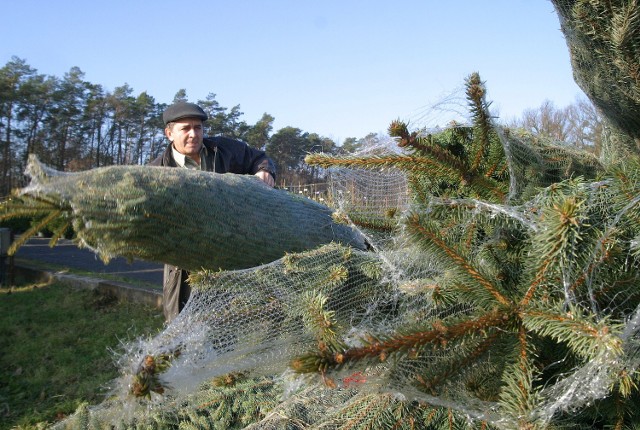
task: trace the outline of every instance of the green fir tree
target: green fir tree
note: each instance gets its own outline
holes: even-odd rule
[[[627,196],[638,196],[636,168],[607,169],[588,154],[497,128],[492,122],[484,96],[486,90],[477,73],[467,80],[467,95],[474,121],[471,126],[456,126],[433,135],[408,131],[406,123],[394,122],[389,131],[406,150],[406,154],[340,159],[324,155],[307,156],[307,162],[325,167],[393,167],[407,172],[414,206],[399,225],[422,250],[422,258],[437,262],[438,275],[417,281],[417,289],[433,307],[428,317],[407,319],[406,324],[392,333],[370,334],[366,345],[328,354],[320,350],[305,357],[306,363],[321,360],[323,370],[392,361],[390,373],[423,394],[461,405],[484,404],[493,411],[477,417],[490,423],[500,421],[491,415],[495,412],[513,428],[545,428],[555,422],[574,419],[560,412],[547,416],[543,405],[550,401],[551,386],[576,370],[597,362],[608,368],[610,392],[594,406],[581,411],[580,418],[592,423],[619,423],[638,420],[631,407],[639,398],[635,386],[638,376],[610,363],[624,360],[625,351],[621,328],[638,303],[638,295],[630,286],[638,282],[637,261],[632,257],[638,207],[627,207]],[[520,171],[517,185],[510,184],[510,176]],[[515,158],[514,151],[524,145],[528,149]],[[618,213],[624,214],[615,225],[611,222]],[[504,148],[509,148],[511,160],[507,159]]]
[[[274,265],[248,274],[265,278],[265,286],[296,274],[302,281],[286,306],[277,288],[246,294],[263,295],[274,310],[273,326],[264,326],[264,333],[277,332],[287,322],[295,322],[308,339],[306,352],[290,357],[290,369],[307,377],[305,385],[283,400],[280,380],[233,373],[202,385],[188,401],[144,422],[122,423],[121,428],[214,428],[483,429],[638,428],[640,424],[639,362],[640,342],[640,246],[639,69],[640,26],[637,0],[553,0],[570,48],[576,79],[608,121],[606,154],[601,159],[562,144],[497,126],[490,114],[485,85],[476,72],[467,78],[466,91],[472,120],[470,125],[454,124],[442,131],[410,130],[408,124],[395,120],[388,130],[403,150],[399,153],[337,157],[321,154],[307,156],[307,163],[329,169],[396,169],[406,173],[410,194],[410,209],[387,207],[384,218],[349,211],[333,219],[350,221],[366,230],[404,239],[391,251],[413,256],[405,265],[430,265],[417,276],[397,280],[380,275],[384,259],[363,251],[335,245],[285,256],[281,266]],[[377,301],[376,315],[350,313],[345,300]],[[221,272],[198,274],[201,289],[216,289],[215,280],[226,276]],[[86,406],[78,412],[76,424],[91,422]],[[394,302],[380,299],[394,290]],[[241,319],[249,319],[252,308],[245,308]],[[318,260],[330,254],[339,259]]]

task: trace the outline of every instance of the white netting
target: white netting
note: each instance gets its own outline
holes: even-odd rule
[[[301,254],[290,254],[274,263],[238,271],[212,272],[202,271],[193,276],[194,292],[184,311],[159,335],[136,345],[122,359],[123,374],[110,401],[89,410],[84,409],[60,426],[75,427],[82,417],[90,417],[94,427],[112,425],[125,428],[135,423],[161,427],[168,422],[203,420],[203,411],[211,400],[202,384],[214,378],[237,373],[269,378],[274,390],[272,407],[262,418],[246,427],[274,429],[296,427],[342,428],[356,421],[361,425],[378,420],[381,406],[423,409],[417,416],[437,416],[440,407],[451,408],[471,424],[484,420],[498,428],[515,428],[521,418],[503,410],[497,401],[480,400],[463,388],[474,379],[498,378],[502,369],[488,356],[478,360],[482,365],[465,369],[446,369],[450,351],[444,342],[438,352],[423,355],[409,351],[391,361],[355,368],[347,366],[324,377],[294,376],[289,370],[306,353],[336,342],[347,348],[362,347],[370,335],[381,339],[413,323],[429,325],[440,318],[460,317],[461,322],[473,306],[462,301],[442,307],[434,305],[433,294],[439,294],[434,278],[444,285],[449,274],[399,231],[373,234],[365,228],[364,233],[376,251],[361,251],[333,243]],[[587,365],[568,369],[567,374],[539,392],[539,397],[527,413],[527,419],[544,426],[560,413],[577,410],[608,394],[616,375],[623,369],[637,369],[637,353],[623,361],[618,350],[609,348],[605,338],[599,351]],[[407,178],[401,171],[389,170],[331,169],[333,201],[341,213],[361,219],[398,220],[407,215],[412,208],[407,189]],[[484,217],[504,217],[534,233],[541,228],[535,218],[536,199],[521,206],[508,206],[473,200],[432,199],[431,207],[465,208],[475,214],[466,220],[471,223]],[[150,392],[151,400],[138,400],[132,397],[132,381],[139,383],[141,365],[146,357],[171,356],[171,365],[156,381],[163,389],[162,395]],[[513,159],[531,160],[536,151],[519,140],[503,140],[509,147],[513,176],[512,187],[519,187],[519,166]],[[498,337],[497,331],[455,346],[455,353],[472,356],[484,348],[483,343]],[[627,349],[637,350],[637,310],[633,312],[622,337]],[[572,269],[564,283],[576,282],[600,256],[594,254],[592,260]],[[517,344],[511,339],[492,343],[493,354],[509,354]],[[433,389],[420,376],[440,373],[439,388]],[[566,305],[582,306],[573,295],[567,294]],[[597,283],[597,276],[589,272],[589,279]]]
[[[371,228],[361,227],[369,233],[369,242],[378,248],[388,246],[387,242],[394,239],[391,235],[383,233],[377,234],[376,228],[388,224],[391,228],[409,207],[410,202],[406,175],[401,171],[390,168],[382,171],[361,170],[353,169],[349,170],[339,169],[332,170],[330,174],[332,200],[338,209],[339,213],[346,213],[352,221],[370,224]]]
[[[252,178],[173,169],[121,166],[63,175],[34,162],[30,166],[33,182],[20,194],[27,199],[26,207],[53,207],[72,222],[81,241],[107,258],[116,255],[167,262],[190,269],[193,292],[184,310],[159,335],[129,345],[118,361],[122,373],[104,404],[82,408],[58,428],[370,428],[396,420],[407,428],[425,428],[445,422],[465,428],[488,426],[512,430],[526,423],[542,428],[567,413],[576,413],[610,394],[622,374],[633,374],[638,368],[638,312],[633,290],[638,281],[637,252],[640,236],[633,227],[640,198],[632,185],[623,205],[614,202],[614,178],[590,182],[579,177],[591,177],[600,166],[596,158],[560,144],[494,126],[497,145],[485,152],[493,158],[483,179],[502,199],[454,198],[468,189],[433,180],[437,186],[455,195],[433,196],[431,179],[387,165],[329,169],[331,209],[310,200],[268,188]],[[384,161],[385,156],[411,163],[409,154],[387,139],[363,150],[355,159]],[[572,204],[576,207],[559,226],[579,226],[577,233],[569,228],[558,248],[549,250],[555,220]],[[469,127],[457,124],[423,134],[449,133],[446,138],[471,136]],[[521,399],[505,396],[510,387],[523,386]],[[537,378],[546,372],[554,375],[536,388]],[[536,262],[536,253],[550,256],[548,262]],[[503,254],[511,243],[520,247],[510,254]],[[566,333],[548,321],[564,323]],[[534,263],[521,264],[526,253]],[[572,181],[555,184],[572,175]],[[507,186],[494,185],[505,178]]]
[[[361,226],[360,236],[327,221],[322,210],[319,223],[298,225],[294,217],[278,228],[274,242],[289,234],[287,225],[301,233],[316,227],[340,230],[343,244],[326,244],[327,234],[311,248],[251,269],[221,272],[199,271],[192,278],[195,291],[183,312],[156,337],[133,344],[121,358],[122,377],[115,384],[112,398],[95,407],[82,409],[59,427],[102,428],[171,428],[332,429],[375,428],[464,428],[538,429],[549,428],[622,428],[640,421],[637,411],[640,357],[639,259],[640,255],[640,162],[630,159],[601,178],[595,174],[605,170],[593,156],[559,143],[495,126],[490,130],[462,125],[468,117],[460,92],[415,115],[413,120],[424,125],[423,134],[449,133],[430,147],[434,171],[446,180],[419,177],[405,162],[403,171],[385,165],[330,169],[332,218]],[[637,1],[610,2],[554,0],[576,69],[576,77],[615,127],[610,137],[620,150],[603,155],[612,163],[635,151],[638,127],[637,102]],[[365,149],[359,156],[368,160],[407,155],[390,144]],[[481,148],[474,133],[497,136],[498,144]],[[472,157],[453,141],[464,133]],[[349,242],[360,244],[363,235],[370,250],[348,248]],[[125,188],[120,198],[125,202],[136,197]]]

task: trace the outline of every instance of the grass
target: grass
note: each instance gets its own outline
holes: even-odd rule
[[[51,423],[75,411],[82,402],[99,403],[105,393],[104,386],[117,376],[118,370],[115,365],[112,350],[117,351],[122,342],[144,335],[155,335],[163,326],[164,320],[160,310],[138,304],[118,301],[115,297],[102,295],[94,291],[72,288],[58,284],[44,285],[0,290],[0,430],[15,428],[36,428],[38,423]]]

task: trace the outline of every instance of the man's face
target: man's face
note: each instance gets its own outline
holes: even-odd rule
[[[165,129],[165,134],[168,139],[173,142],[174,148],[180,153],[192,158],[196,157],[199,158],[198,155],[202,146],[203,138],[203,127],[202,120],[198,118],[184,118],[174,122],[172,127]]]

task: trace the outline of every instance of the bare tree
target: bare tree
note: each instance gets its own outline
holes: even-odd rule
[[[551,100],[545,100],[539,108],[525,110],[521,118],[510,122],[508,126],[516,128],[522,128],[538,136],[542,136],[590,150],[598,154],[601,146],[602,120],[594,105],[584,97],[578,97],[574,103],[563,108],[557,108]]]
[[[566,108],[566,113],[570,128],[569,143],[582,148],[591,150],[597,155],[601,154],[603,125],[602,118],[594,104],[589,99],[582,97],[578,97],[575,103]]]

